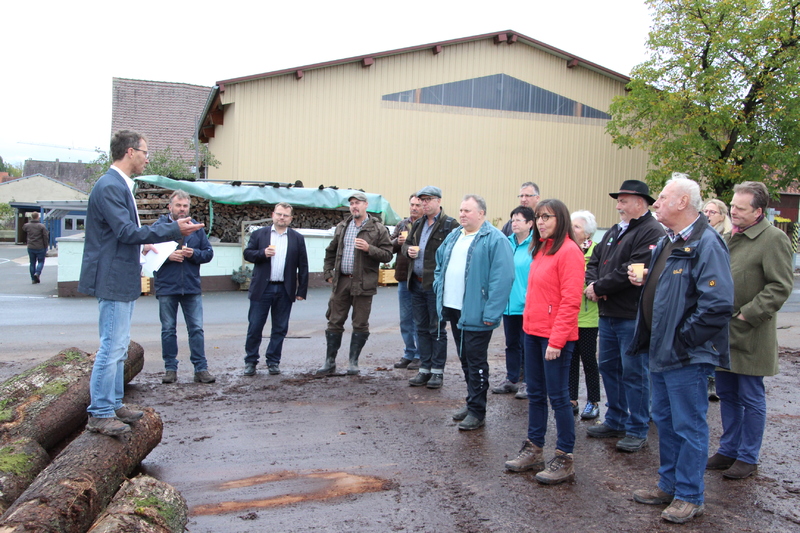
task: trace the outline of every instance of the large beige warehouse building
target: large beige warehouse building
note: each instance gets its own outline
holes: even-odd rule
[[[616,191],[623,179],[644,177],[648,161],[645,152],[615,148],[605,130],[611,98],[624,94],[627,77],[510,30],[216,82],[201,121],[200,137],[221,162],[219,169],[210,169],[209,179],[293,182],[300,179],[307,187],[336,185],[340,188],[359,188],[384,195],[400,213],[406,213],[408,194],[430,183],[443,188],[445,211],[455,215],[464,193],[479,193],[487,199],[489,220],[505,221],[515,205],[519,184],[531,180],[540,185],[543,198],[558,197],[572,209],[590,209],[603,227],[619,221],[607,192]]]

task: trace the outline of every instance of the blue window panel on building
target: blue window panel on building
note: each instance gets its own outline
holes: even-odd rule
[[[497,74],[487,76],[383,95],[382,100],[471,108],[533,113],[609,120],[611,116],[606,113],[553,92],[504,74]]]

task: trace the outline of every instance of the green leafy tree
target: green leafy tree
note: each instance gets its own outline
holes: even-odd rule
[[[169,147],[162,150],[150,151],[147,165],[144,174],[165,176],[174,179],[191,181],[195,179],[195,175],[191,169],[194,165],[194,161],[187,161]],[[108,153],[98,150],[98,158],[89,163],[93,168],[92,174],[98,178],[104,174],[113,163]],[[219,162],[208,149],[206,144],[200,144],[199,154],[201,165],[218,167]],[[187,141],[187,148],[194,151],[194,145],[192,141]]]
[[[640,147],[648,151],[653,168],[646,177],[653,186],[661,185],[672,171],[686,172],[703,184],[706,190],[726,199],[731,197],[733,184],[747,180],[762,181],[773,191],[784,187],[795,179],[800,169],[800,34],[798,15],[799,0],[645,0],[655,15],[647,44],[651,58],[633,69],[627,95],[615,98],[610,108],[611,117],[606,129],[619,147]]]
[[[9,176],[16,177],[22,177],[23,169],[21,165],[19,166],[4,161],[1,155],[0,158],[0,172],[8,172]]]

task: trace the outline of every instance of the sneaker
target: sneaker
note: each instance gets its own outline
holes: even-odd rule
[[[443,374],[438,373],[434,374],[432,372],[430,379],[426,382],[426,387],[430,389],[438,389],[442,387],[443,383]]]
[[[281,374],[281,370],[280,369],[279,364],[268,364],[268,371],[269,375],[277,375]]]
[[[546,469],[536,474],[535,479],[540,483],[549,485],[558,484],[567,481],[573,481],[575,477],[573,461],[573,455],[570,453],[565,453],[556,449],[556,455],[549,463]]]
[[[514,397],[516,398],[514,399],[528,399],[527,392],[527,388],[525,382],[522,382],[518,383],[518,390]]]
[[[670,505],[662,512],[661,517],[665,520],[674,523],[682,524],[697,516],[702,516],[704,509],[704,505],[697,505],[677,499],[674,499]]]
[[[736,459],[725,456],[719,453],[715,453],[715,454],[707,460],[706,470],[726,470],[733,466],[736,461]]]
[[[492,394],[503,394],[516,393],[520,387],[517,384],[510,381],[506,379],[505,381],[498,386],[492,389]]]
[[[674,496],[665,492],[657,486],[652,489],[640,489],[633,492],[633,498],[636,502],[649,505],[657,505],[668,504],[673,501]]]
[[[407,368],[412,361],[412,360],[402,357],[398,362],[394,363],[393,367],[397,369],[403,369]]]
[[[587,433],[589,437],[600,438],[623,438],[626,436],[626,432],[623,430],[615,430],[610,427],[604,423],[591,426],[587,428]]]
[[[599,415],[599,407],[597,403],[592,402],[588,402],[580,415],[580,418],[585,420],[590,419],[596,419]]]
[[[711,401],[719,401],[719,397],[716,392],[715,381],[715,377],[708,377],[708,383],[707,387],[708,399]]]
[[[254,376],[256,373],[256,364],[252,363],[246,363],[245,366],[243,373],[244,376]]]
[[[204,371],[195,372],[194,377],[194,382],[203,383],[214,383],[217,379],[212,375],[210,374],[208,370],[202,370]]]
[[[625,436],[622,440],[618,441],[616,445],[616,449],[620,451],[629,452],[633,453],[642,449],[647,445],[647,438],[639,438],[632,436]]]
[[[471,414],[468,414],[462,422],[458,424],[458,429],[466,431],[475,430],[485,425],[485,419],[479,419]]]
[[[420,386],[424,386],[431,378],[431,373],[427,372],[428,373],[418,372],[418,374],[409,380],[409,385],[417,387]]]
[[[730,479],[744,479],[757,473],[757,464],[751,464],[737,459],[732,466],[723,472],[723,477]]]
[[[420,360],[418,359],[414,359],[408,364],[406,368],[409,370],[419,370],[420,366]]]
[[[542,448],[533,444],[530,440],[526,439],[518,455],[515,459],[505,462],[505,468],[515,472],[520,472],[534,469],[540,471],[544,469],[545,465]]]
[[[138,420],[143,417],[143,411],[135,410],[123,405],[121,408],[116,410],[115,414],[118,419],[124,423],[129,424]]]
[[[455,421],[462,421],[467,417],[468,413],[468,407],[465,405],[463,408],[458,411],[457,411],[452,415],[452,419]]]
[[[97,418],[90,415],[88,421],[86,428],[90,432],[94,432],[109,436],[116,436],[132,432],[130,426],[115,417],[105,418]]]
[[[166,384],[175,383],[177,380],[177,371],[170,370],[166,370],[164,375],[162,379],[162,384]]]

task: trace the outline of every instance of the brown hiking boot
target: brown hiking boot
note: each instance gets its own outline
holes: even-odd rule
[[[556,450],[556,455],[549,463],[546,469],[536,474],[535,479],[540,483],[549,485],[558,484],[567,481],[573,481],[575,477],[572,454]]]
[[[115,413],[116,417],[125,424],[129,424],[138,420],[144,415],[143,411],[134,410],[123,405],[121,408],[116,410]]]
[[[678,499],[674,499],[670,505],[662,512],[661,517],[665,520],[674,523],[682,524],[697,516],[702,516],[704,509],[704,505],[697,505]]]
[[[213,383],[217,380],[208,370],[202,370],[204,371],[195,372],[194,377],[194,382],[202,383],[206,384]]]
[[[177,380],[177,371],[169,370],[167,370],[162,378],[162,384],[168,384],[175,383]]]
[[[131,432],[131,427],[115,417],[105,418],[98,418],[90,416],[86,427],[87,431],[99,433],[108,436],[116,436]]]
[[[651,505],[659,505],[671,503],[674,497],[674,496],[665,492],[657,486],[651,489],[640,489],[633,492],[633,499],[639,503]]]
[[[515,472],[520,472],[535,469],[538,471],[544,470],[545,465],[542,448],[537,446],[530,441],[526,439],[521,450],[515,459],[505,462],[505,468]]]

